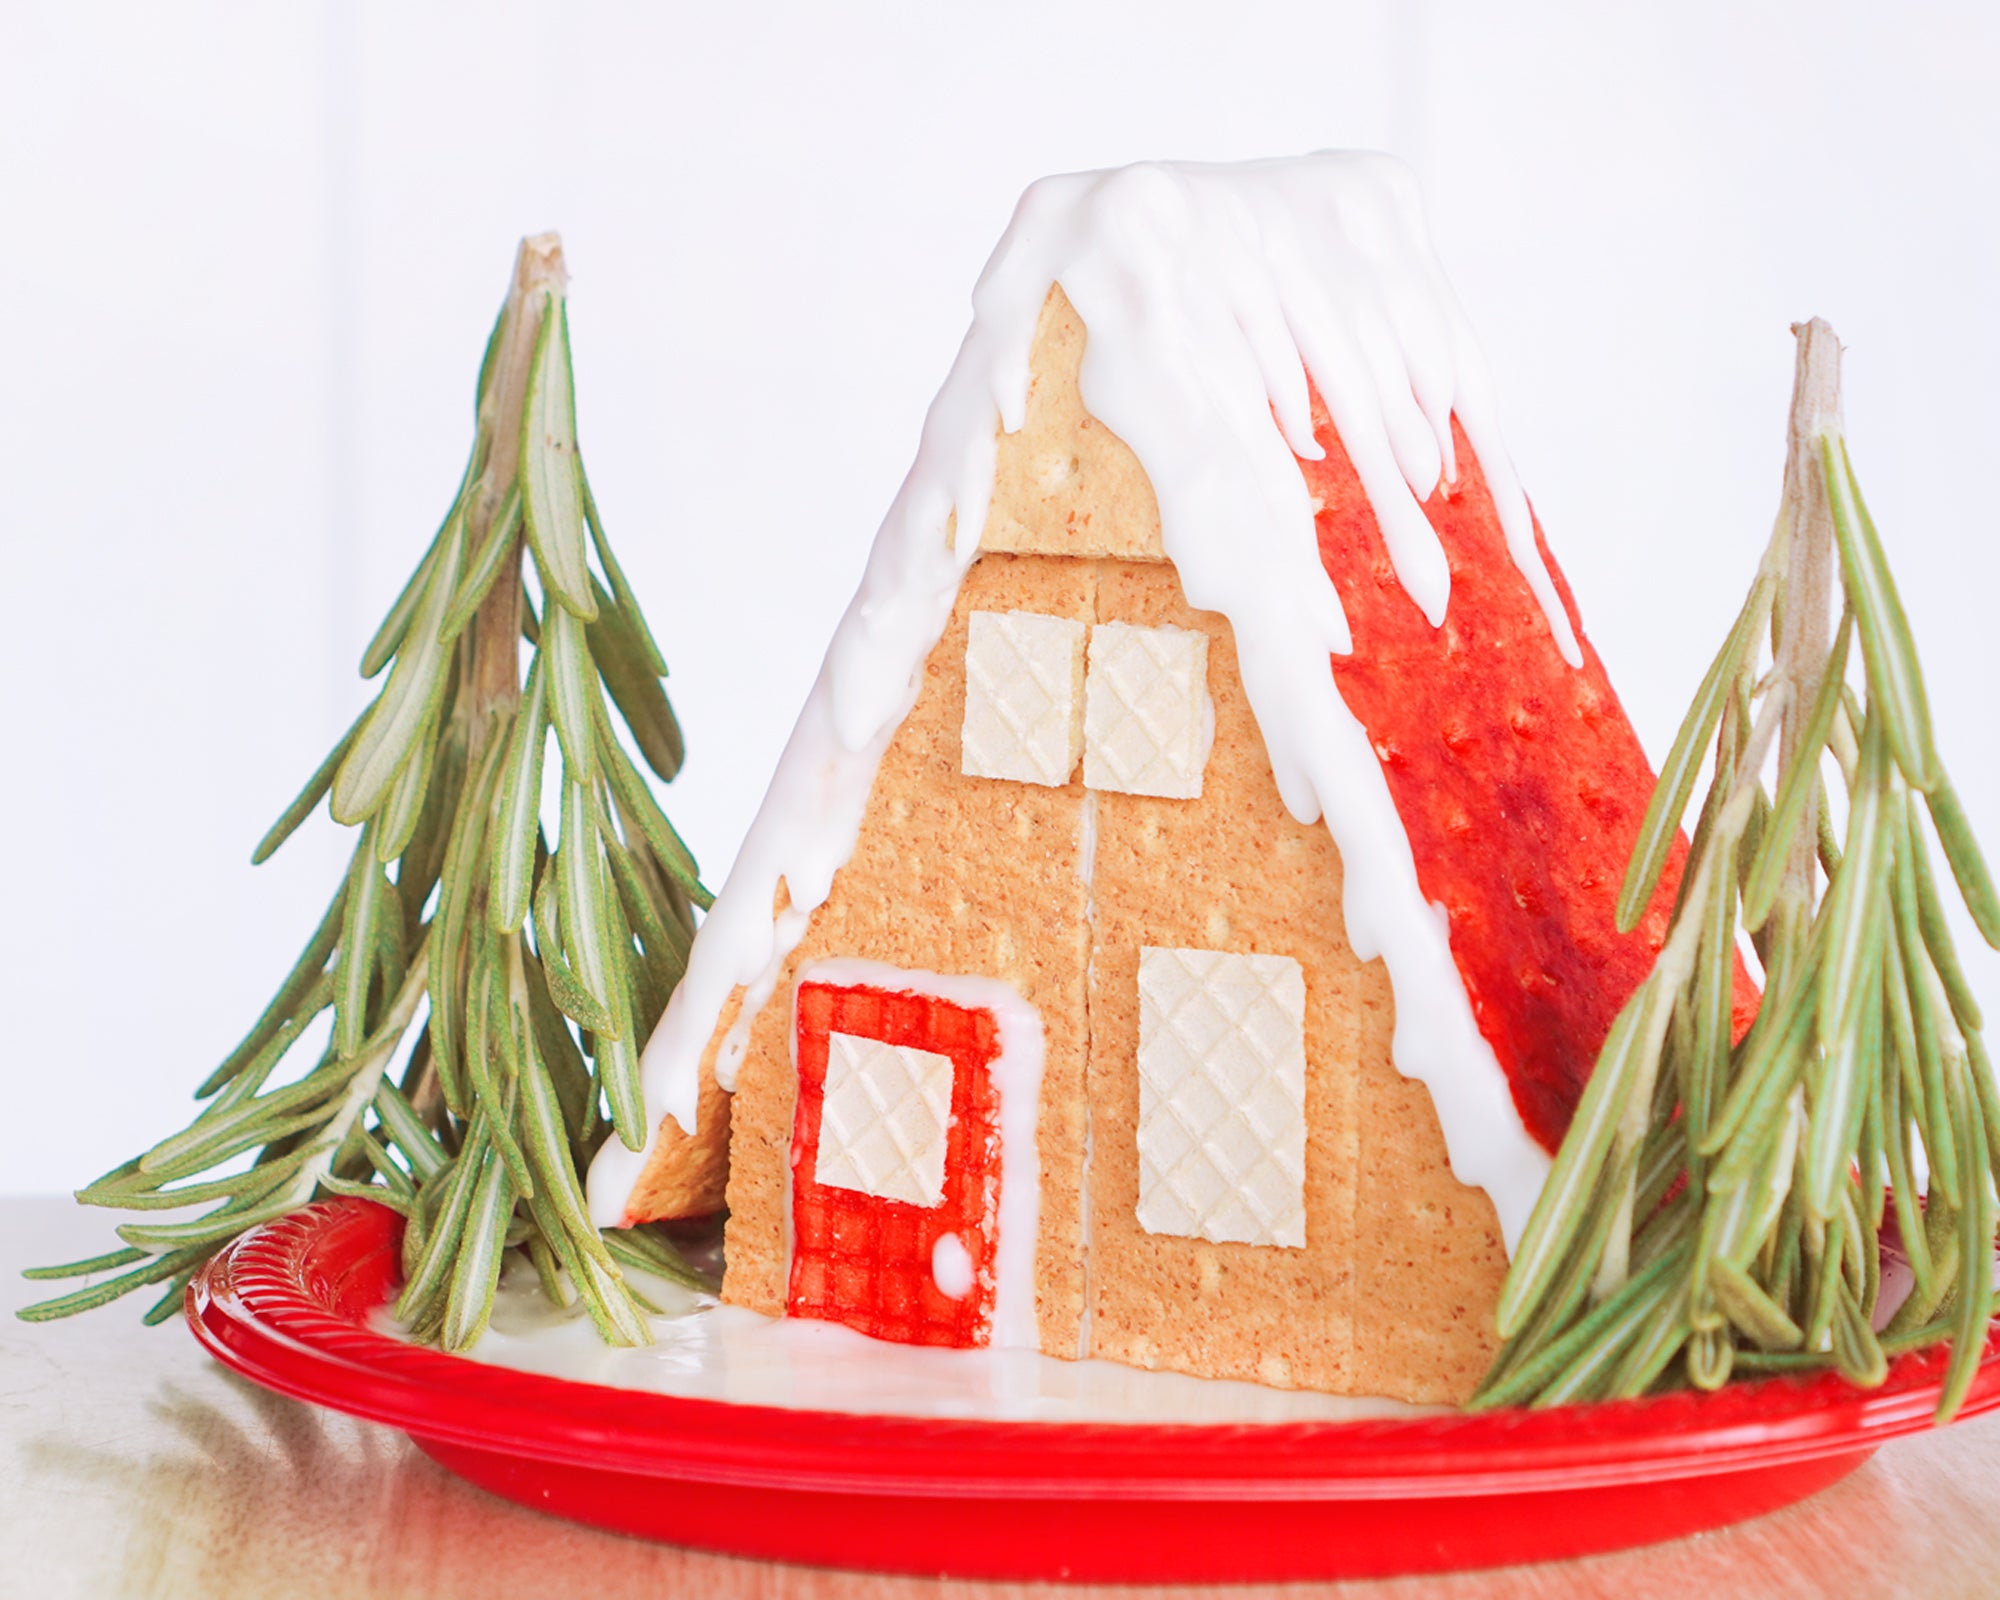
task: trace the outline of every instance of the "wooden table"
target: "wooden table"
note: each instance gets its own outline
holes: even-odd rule
[[[201,1353],[184,1327],[141,1328],[143,1297],[54,1326],[0,1323],[0,1597],[188,1597],[193,1600],[463,1596],[470,1600],[657,1597],[823,1597],[1128,1596],[1135,1591],[888,1578],[759,1564],[650,1545],[557,1521],[493,1498],[445,1474],[398,1434],[275,1397],[227,1373]],[[2000,1414],[1890,1445],[1857,1474],[1807,1503],[1728,1530],[1663,1546],[1573,1562],[1436,1578],[1234,1589],[1230,1594],[1482,1600],[1601,1596],[1611,1600],[1753,1600],[1758,1597],[2000,1597]],[[20,1267],[106,1249],[110,1220],[55,1199],[0,1199],[0,1305],[11,1311],[41,1288],[18,1279]]]

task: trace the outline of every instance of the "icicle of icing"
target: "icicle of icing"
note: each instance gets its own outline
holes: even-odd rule
[[[1543,609],[1556,648],[1574,666],[1582,654],[1535,543],[1531,513],[1500,439],[1490,380],[1472,334],[1431,250],[1414,179],[1398,161],[1374,154],[1326,153],[1236,166],[1148,165],[1045,179],[1028,189],[974,292],[974,323],[927,417],[917,460],[883,526],[766,798],[643,1060],[648,1112],[694,1127],[699,1061],[732,990],[745,987],[745,1004],[717,1050],[717,1081],[732,1089],[751,1023],[856,840],[879,759],[910,708],[979,542],[991,500],[999,430],[1016,431],[1025,418],[1033,334],[1050,286],[1060,283],[1088,331],[1079,381],[1085,407],[1131,447],[1157,492],[1164,542],[1190,604],[1230,619],[1245,687],[1287,808],[1303,822],[1324,817],[1344,860],[1346,929],[1358,954],[1385,958],[1397,1001],[1395,1065],[1431,1087],[1455,1175],[1491,1195],[1510,1250],[1547,1172],[1548,1159],[1522,1126],[1504,1075],[1472,1016],[1439,912],[1423,900],[1409,843],[1365,732],[1340,699],[1327,659],[1352,647],[1340,599],[1320,564],[1311,503],[1296,458],[1316,458],[1309,394],[1318,389],[1374,511],[1399,580],[1435,626],[1449,606],[1450,571],[1421,503],[1456,471],[1450,419],[1456,415],[1483,469],[1511,555]],[[599,1222],[616,1223],[647,1156],[610,1142],[592,1167],[589,1197]],[[781,884],[790,906],[773,920]]]

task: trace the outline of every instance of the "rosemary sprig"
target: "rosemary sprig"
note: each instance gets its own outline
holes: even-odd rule
[[[1937,752],[1915,644],[1847,449],[1838,411],[1838,341],[1820,321],[1801,326],[1784,502],[1749,595],[1680,729],[1639,832],[1617,910],[1628,932],[1650,903],[1709,748],[1714,767],[1664,944],[1648,977],[1617,1017],[1517,1250],[1497,1307],[1503,1348],[1472,1403],[1475,1408],[1627,1397],[1681,1382],[1714,1389],[1733,1373],[1834,1367],[1862,1386],[1882,1382],[1889,1354],[1948,1339],[1952,1348],[1936,1418],[1947,1421],[1963,1400],[1988,1341],[2000,1152],[2000,1095],[1939,899],[1921,815],[1925,811],[1980,933],[2000,948],[2000,899]],[[1877,1231],[1888,1208],[1895,1217],[1917,1286],[1881,1335],[1872,1330],[1879,1287]],[[1750,935],[1765,972],[1764,1000],[1745,1038],[1730,1040],[1732,977],[1740,931]],[[1834,845],[1824,797],[1829,765],[1847,794],[1845,836]],[[1919,1146],[1930,1175],[1927,1199],[1914,1185]],[[1857,643],[1863,694],[1849,683]],[[1775,795],[1763,781],[1776,751]]]
[[[121,1250],[27,1274],[39,1280],[118,1274],[19,1313],[41,1321],[92,1308],[150,1283],[169,1285],[147,1320],[169,1318],[200,1264],[246,1229],[325,1194],[364,1194],[404,1214],[406,1285],[397,1308],[421,1336],[464,1349],[485,1330],[503,1263],[518,1255],[559,1303],[580,1305],[610,1342],[645,1343],[650,1335],[625,1266],[702,1285],[668,1239],[644,1229],[603,1236],[588,1220],[578,1171],[606,1136],[644,1142],[638,1051],[684,968],[697,908],[711,903],[694,863],[626,752],[605,703],[605,689],[652,772],[671,780],[682,759],[681,734],[660,682],[666,667],[606,538],[580,462],[561,244],[551,234],[524,241],[479,373],[473,449],[449,513],[362,657],[363,677],[389,673],[381,689],[255,850],[266,860],[322,802],[359,836],[327,912],[262,1016],[196,1093],[207,1104],[187,1127],[77,1192],[81,1202],[147,1213],[211,1206],[185,1221],[124,1223]],[[561,824],[551,850],[539,816],[549,734],[556,735]],[[332,1025],[307,1072],[282,1081],[318,1018]],[[522,689],[522,640],[534,646]],[[523,581],[530,562],[540,606]]]

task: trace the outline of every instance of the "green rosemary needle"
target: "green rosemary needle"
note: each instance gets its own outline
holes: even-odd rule
[[[2000,1147],[2000,1102],[1975,1005],[1948,933],[1914,800],[1923,798],[1955,881],[1983,937],[2000,948],[2000,898],[1939,758],[1915,644],[1838,422],[1838,342],[1821,321],[1802,325],[1785,497],[1750,593],[1686,715],[1639,831],[1618,908],[1628,929],[1652,896],[1709,748],[1716,761],[1666,940],[1652,972],[1615,1021],[1502,1287],[1497,1319],[1505,1343],[1473,1406],[1621,1398],[1682,1381],[1713,1389],[1732,1374],[1834,1367],[1858,1385],[1881,1383],[1889,1355],[1948,1338],[1952,1347],[1936,1417],[1947,1421],[1964,1398],[1988,1342]],[[1873,1331],[1880,1284],[1876,1227],[1893,1210],[1917,1286],[1883,1337]],[[1739,931],[1751,934],[1765,969],[1764,1001],[1746,1037],[1729,1040],[1730,991]],[[1829,764],[1846,787],[1846,837],[1832,841],[1824,794]],[[1928,1198],[1914,1187],[1918,1144],[1930,1171]],[[1763,787],[1772,746],[1779,752],[1775,799]],[[1857,641],[1864,697],[1847,682]]]
[[[560,1305],[580,1305],[608,1341],[645,1343],[644,1306],[624,1281],[625,1267],[708,1288],[667,1239],[645,1229],[603,1236],[586,1215],[580,1169],[605,1136],[644,1142],[637,1053],[683,970],[696,908],[711,903],[693,862],[622,745],[627,736],[659,777],[670,778],[682,759],[680,732],[660,682],[666,668],[603,530],[578,451],[561,244],[551,235],[524,241],[479,374],[472,450],[452,508],[362,656],[364,678],[388,672],[380,691],[256,847],[261,863],[325,800],[335,821],[357,828],[355,849],[330,906],[264,1013],[196,1094],[206,1105],[187,1127],[77,1193],[83,1202],[144,1213],[212,1207],[182,1220],[125,1222],[123,1249],[27,1274],[33,1279],[108,1278],[21,1312],[36,1321],[88,1310],[148,1284],[169,1284],[147,1320],[165,1320],[199,1266],[248,1227],[325,1195],[366,1195],[404,1214],[406,1281],[396,1309],[417,1335],[463,1349],[486,1328],[503,1268],[516,1258]],[[551,732],[562,798],[560,832],[551,851],[538,816]],[[331,1037],[303,1075],[269,1086],[327,1011]]]

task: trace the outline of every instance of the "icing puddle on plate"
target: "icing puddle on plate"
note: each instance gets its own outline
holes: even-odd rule
[[[649,1319],[656,1343],[644,1348],[609,1348],[581,1311],[557,1309],[544,1298],[532,1273],[510,1271],[500,1287],[489,1330],[467,1356],[481,1362],[568,1380],[698,1399],[812,1410],[922,1417],[1064,1423],[1144,1422],[1222,1425],[1406,1417],[1444,1410],[1382,1398],[1348,1397],[1138,1369],[1102,1360],[1066,1361],[1023,1349],[968,1350],[909,1346],[875,1340],[841,1325],[799,1318],[772,1318],[636,1272],[629,1275],[660,1312]],[[398,1337],[402,1331],[384,1309],[373,1319],[376,1330]]]

